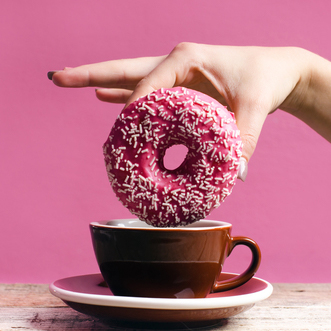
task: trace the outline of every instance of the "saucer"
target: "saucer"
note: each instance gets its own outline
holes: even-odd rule
[[[136,322],[141,323],[147,322],[166,323],[214,322],[231,317],[247,310],[254,306],[256,302],[266,299],[271,295],[273,288],[271,284],[264,280],[254,277],[243,285],[235,289],[223,292],[210,294],[206,298],[188,299],[153,298],[139,297],[114,296],[108,287],[104,286],[104,281],[101,274],[89,274],[80,276],[66,278],[58,280],[50,285],[50,292],[55,296],[61,299],[69,306],[75,310],[90,316],[102,318],[114,321]],[[228,279],[238,275],[230,273],[222,273],[220,280]]]

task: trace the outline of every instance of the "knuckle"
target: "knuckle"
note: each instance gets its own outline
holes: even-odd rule
[[[203,58],[204,60],[203,51],[201,45],[195,43],[189,42],[182,42],[175,46],[175,47],[172,51],[169,56],[176,60],[186,72],[196,69],[197,71],[201,71],[203,67]]]
[[[197,47],[197,44],[190,42],[182,42],[178,44],[177,44],[173,50],[174,53],[194,54]]]

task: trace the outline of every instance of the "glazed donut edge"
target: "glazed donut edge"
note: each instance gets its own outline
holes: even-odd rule
[[[138,99],[122,111],[117,118],[107,140],[103,146],[104,158],[108,177],[112,187],[119,201],[142,221],[157,227],[174,227],[189,224],[205,218],[230,195],[237,179],[240,158],[242,154],[242,143],[234,115],[214,99],[200,92],[182,87],[176,87],[168,89],[162,88]],[[166,169],[163,160],[166,150],[172,146],[179,144],[185,145],[188,150],[186,157],[180,166],[173,170]]]

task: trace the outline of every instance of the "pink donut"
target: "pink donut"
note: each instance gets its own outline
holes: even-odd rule
[[[119,200],[135,215],[141,220],[156,227],[172,227],[188,224],[203,219],[214,209],[218,207],[231,192],[237,177],[240,157],[242,153],[242,143],[233,114],[211,97],[196,91],[181,87],[167,89],[161,89],[138,99],[121,112],[117,119],[103,148],[107,173],[112,187]],[[184,161],[179,167],[173,170],[169,170],[164,167],[163,160],[166,150],[175,144],[183,144],[189,149]]]

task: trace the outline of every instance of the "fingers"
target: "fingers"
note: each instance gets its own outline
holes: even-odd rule
[[[98,99],[105,102],[116,103],[120,103],[125,104],[129,98],[132,93],[132,90],[120,89],[108,89],[102,88],[100,89],[96,89],[96,95]]]
[[[254,108],[247,109],[246,107],[236,111],[236,120],[237,124],[243,144],[242,157],[241,155],[239,166],[238,178],[245,182],[248,172],[248,162],[252,156],[256,147],[264,122],[266,118],[265,112],[259,111],[253,106]]]
[[[237,125],[240,131],[240,135],[243,142],[243,151],[242,157],[248,162],[253,154],[257,144],[261,131],[267,115],[267,113],[260,108],[257,104],[250,105],[252,106],[247,105],[243,106],[240,110],[235,110],[236,119]]]
[[[140,80],[151,72],[164,58],[163,56],[159,57],[148,57],[132,59],[117,60],[85,65],[74,68],[66,68],[63,70],[48,73],[48,77],[52,80],[55,85],[62,87],[82,87],[93,86],[109,88],[117,88],[134,89],[136,85]]]
[[[171,53],[160,62],[158,66],[142,79],[137,85],[134,91],[126,103],[126,107],[131,103],[141,97],[161,88],[170,88],[176,86],[186,86],[193,83],[197,76],[202,76],[196,73],[200,71],[199,70],[196,65],[199,54],[196,50],[196,45],[189,43],[183,43],[176,46]]]
[[[141,97],[161,88],[170,88],[174,86],[176,81],[176,73],[172,63],[168,59],[168,61],[165,60],[148,75],[141,80],[137,85],[135,89],[129,98],[126,103],[126,107],[131,103]]]
[[[83,69],[77,70],[79,68],[64,68],[63,70],[50,72],[48,74],[48,78],[52,80],[55,85],[62,87],[81,87],[88,86],[89,82],[89,75],[88,71]]]

